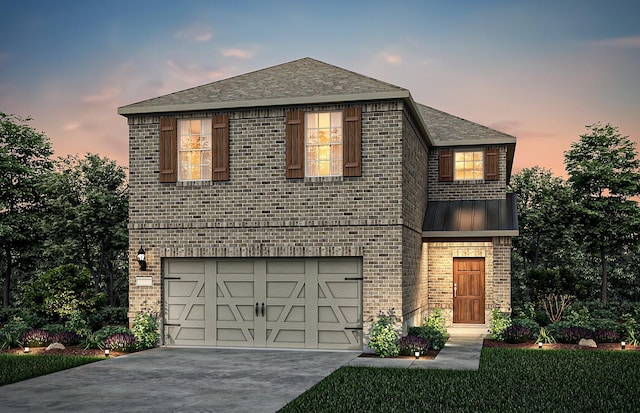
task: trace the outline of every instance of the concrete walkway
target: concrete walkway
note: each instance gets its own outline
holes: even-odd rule
[[[398,359],[359,357],[352,360],[347,364],[351,366],[364,367],[387,367],[410,368],[442,369],[455,370],[479,370],[480,358],[484,335],[452,335],[434,360]]]

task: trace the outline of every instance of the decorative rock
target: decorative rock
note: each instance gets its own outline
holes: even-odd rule
[[[592,339],[580,339],[580,341],[578,343],[579,346],[594,348],[597,348],[597,346],[596,342]]]
[[[58,349],[63,350],[65,349],[65,346],[63,344],[59,343],[51,343],[46,349],[46,351]]]

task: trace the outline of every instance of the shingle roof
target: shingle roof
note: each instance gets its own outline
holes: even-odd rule
[[[441,111],[419,103],[415,104],[427,127],[429,134],[436,146],[459,145],[505,144],[517,142],[514,136],[490,128]]]
[[[478,200],[428,201],[427,209],[423,223],[423,237],[463,237],[518,236],[518,225],[516,199],[515,194],[506,194],[506,199]]]
[[[395,98],[410,99],[410,92],[406,89],[307,57],[297,60],[162,96],[120,107],[118,113],[123,114],[158,113],[179,111],[278,105],[352,101],[359,100]]]

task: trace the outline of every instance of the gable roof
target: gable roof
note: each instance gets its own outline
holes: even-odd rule
[[[493,144],[508,144],[516,142],[516,137],[479,124],[464,119],[459,117],[430,107],[419,103],[415,103],[420,114],[428,128],[429,133],[436,146],[444,146],[467,145],[467,146]]]
[[[183,111],[212,110],[228,108],[256,107],[303,104],[332,103],[350,101],[381,99],[411,99],[409,90],[316,60],[308,57],[301,59],[169,94],[117,108],[120,115],[152,113],[161,113]]]

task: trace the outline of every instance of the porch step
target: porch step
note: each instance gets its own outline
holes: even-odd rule
[[[488,332],[489,326],[485,324],[452,324],[446,328],[450,336],[481,336],[486,337],[490,333]]]

